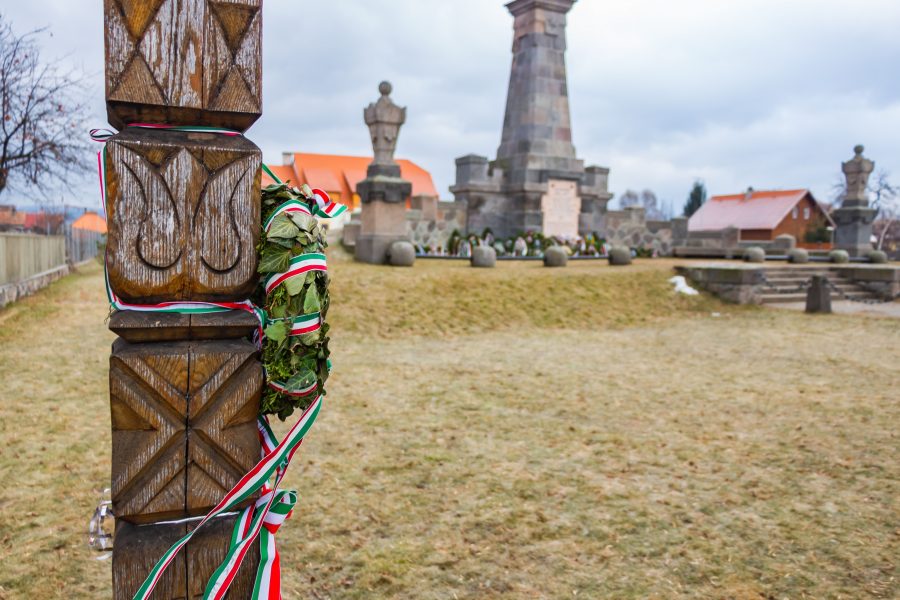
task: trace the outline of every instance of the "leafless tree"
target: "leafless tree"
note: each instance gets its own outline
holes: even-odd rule
[[[874,180],[869,186],[869,190],[873,197],[871,205],[877,210],[874,228],[878,240],[877,249],[882,250],[886,240],[892,231],[894,223],[900,218],[900,187],[891,183],[888,171],[881,170],[876,173]]]
[[[659,220],[667,218],[666,215],[671,210],[671,206],[661,206],[655,193],[652,190],[646,189],[639,193],[632,190],[628,190],[620,197],[619,202],[621,208],[634,207],[644,207],[646,218],[652,220]]]
[[[40,30],[18,35],[13,30],[7,18],[0,14],[0,196],[9,185],[22,184],[45,195],[56,186],[69,184],[73,176],[84,174],[90,166],[90,151],[84,137],[86,109],[84,90],[81,79],[63,71],[59,62],[46,63],[41,60],[37,40]]]
[[[876,172],[870,179],[866,190],[871,196],[870,206],[877,211],[874,226],[874,231],[878,239],[877,248],[881,250],[894,229],[894,225],[900,218],[900,186],[892,183],[890,173],[883,169]],[[837,207],[841,204],[846,194],[846,181],[842,176],[832,187]]]

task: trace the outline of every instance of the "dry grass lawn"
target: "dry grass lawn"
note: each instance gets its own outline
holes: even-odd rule
[[[811,317],[793,312],[727,307],[710,298],[674,298],[666,282],[672,264],[655,260],[617,271],[594,262],[548,271],[535,264],[501,264],[497,270],[477,271],[458,263],[422,262],[411,270],[365,267],[334,260],[334,372],[325,409],[288,478],[301,493],[301,507],[280,533],[287,598],[325,599],[625,598],[846,599],[900,597],[900,369],[900,320],[850,316]],[[110,342],[99,269],[93,266],[0,313],[0,571],[0,598],[109,598],[109,562],[96,561],[83,543],[86,523],[109,476],[109,425],[106,373]]]

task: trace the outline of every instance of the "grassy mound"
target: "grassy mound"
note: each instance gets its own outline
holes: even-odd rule
[[[499,262],[496,269],[473,269],[464,261],[419,260],[413,269],[399,269],[355,264],[336,252],[329,259],[333,282],[331,320],[336,335],[352,333],[372,336],[460,334],[528,328],[551,329],[584,329],[635,326],[673,317],[723,310],[723,303],[709,296],[689,297],[674,294],[668,280],[673,275],[669,261],[645,261],[625,270],[609,268],[605,261],[573,262],[565,269],[545,269],[540,262]]]

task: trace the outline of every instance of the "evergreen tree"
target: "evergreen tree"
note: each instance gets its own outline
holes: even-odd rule
[[[707,198],[707,194],[704,183],[698,180],[694,184],[689,196],[684,206],[683,212],[685,217],[691,217],[705,202]]]

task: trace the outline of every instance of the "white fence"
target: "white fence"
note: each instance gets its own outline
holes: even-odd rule
[[[71,226],[66,226],[66,252],[67,260],[72,264],[78,264],[93,258],[97,256],[99,245],[104,239],[106,235],[97,232],[81,229],[72,229]]]
[[[0,286],[24,281],[34,276],[66,265],[66,240],[64,236],[45,236],[32,234],[0,233]]]

